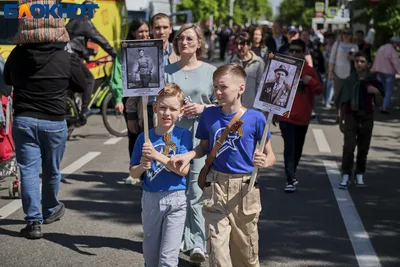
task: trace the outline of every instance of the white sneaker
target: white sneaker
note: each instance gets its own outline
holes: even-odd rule
[[[346,189],[348,187],[349,183],[349,176],[348,174],[344,174],[341,182],[339,185],[339,188],[342,189]]]
[[[125,180],[125,184],[133,185],[136,186],[140,186],[142,181],[138,178],[134,178],[130,176]]]
[[[206,259],[205,254],[200,248],[194,248],[191,253],[190,256],[190,263],[199,264],[204,263]]]
[[[357,185],[358,187],[362,187],[365,186],[363,179],[363,174],[358,174],[356,175]]]

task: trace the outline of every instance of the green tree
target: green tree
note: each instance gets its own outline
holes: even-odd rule
[[[193,14],[194,21],[207,20],[212,13],[215,20],[222,20],[228,23],[229,17],[229,12],[230,0],[183,0],[178,6],[178,10],[192,10]],[[268,0],[235,0],[234,9],[234,14],[233,18],[235,23],[243,24],[253,20],[257,20],[264,14],[268,17],[272,17],[272,9]]]
[[[400,1],[386,0],[382,0],[378,6],[372,6],[369,2],[369,0],[360,0],[352,2],[352,10],[358,15],[352,20],[352,24],[356,22],[367,25],[372,18],[374,21],[374,25],[376,32],[376,37],[377,45],[380,45],[386,42],[391,36],[396,35],[400,35]]]
[[[272,9],[270,4],[268,0],[236,0],[234,10],[234,21],[241,24],[249,22],[258,21],[264,14],[268,18],[272,18]]]
[[[312,25],[312,18],[316,17],[315,16],[315,8],[313,7],[311,8],[307,8],[301,15],[300,25],[304,26],[302,27],[310,28]]]
[[[192,10],[193,14],[193,20],[195,21],[199,21],[207,19],[210,15],[211,14],[213,14],[215,19],[221,18],[223,16],[221,15],[226,16],[226,12],[224,15],[224,12],[219,11],[223,9],[218,8],[224,3],[220,3],[220,2],[224,2],[225,0],[220,1],[222,0],[217,1],[213,0],[182,0],[181,4],[177,5],[178,10]]]
[[[277,20],[282,23],[280,24],[287,25],[300,25],[303,20],[302,15],[301,17],[302,12],[304,9],[304,0],[283,0],[280,5],[279,9],[279,13],[277,17]]]
[[[325,2],[325,0],[283,0],[279,8],[279,13],[277,17],[278,21],[285,25],[293,25],[307,27],[311,27],[312,20],[315,16],[315,2]],[[337,6],[337,0],[329,0],[329,6]]]

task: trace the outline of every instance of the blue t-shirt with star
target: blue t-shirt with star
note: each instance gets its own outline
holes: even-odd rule
[[[185,190],[187,185],[186,178],[169,170],[163,165],[153,159],[151,169],[146,171],[144,174],[144,180],[142,184],[144,190],[150,192],[161,192],[168,191]],[[170,145],[168,157],[178,154],[184,154],[193,149],[192,136],[189,130],[175,126],[170,133],[171,135],[171,141],[177,146],[174,150]],[[139,165],[142,154],[142,149],[144,142],[144,133],[141,133],[138,137],[135,144],[131,159],[131,166]],[[156,133],[154,128],[149,131],[149,138],[156,151],[163,153],[166,145],[163,136]]]
[[[232,174],[239,174],[252,173],[254,168],[253,157],[257,144],[262,138],[263,132],[266,125],[266,117],[260,112],[249,108],[240,119],[244,121],[242,125],[243,136],[239,136],[238,132],[234,133],[230,133],[217,153],[211,167],[217,171]],[[222,107],[210,107],[205,109],[200,118],[196,134],[196,138],[203,140],[209,140],[209,146],[207,154],[211,152],[215,142],[220,136],[235,114],[224,114],[222,111]],[[270,132],[268,132],[268,139],[272,138]]]

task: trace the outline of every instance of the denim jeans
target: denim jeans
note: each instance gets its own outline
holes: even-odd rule
[[[325,84],[324,82],[325,88],[325,104],[330,104],[331,100],[332,101],[334,94],[334,84],[333,80],[326,79]]]
[[[385,90],[385,94],[384,101],[383,105],[381,109],[386,111],[388,108],[390,104],[391,94],[392,96],[392,90],[394,86],[395,79],[395,75],[391,74],[387,74],[378,72],[377,75],[378,80],[383,84]]]
[[[54,212],[59,203],[57,196],[58,194],[61,175],[59,167],[65,150],[67,137],[67,128],[66,121],[51,121],[21,116],[16,116],[13,122],[13,137],[15,145],[16,159],[21,172],[21,196],[24,213],[26,214],[25,220],[29,223],[36,221],[42,222],[46,218]],[[40,181],[39,176],[42,167],[42,193],[40,196]],[[40,208],[42,203],[42,213]]]
[[[284,141],[284,159],[285,171],[287,178],[287,184],[293,184],[294,179],[296,179],[296,171],[301,157],[306,135],[308,129],[308,125],[297,125],[289,122],[281,121],[279,125],[280,125],[281,134]]]

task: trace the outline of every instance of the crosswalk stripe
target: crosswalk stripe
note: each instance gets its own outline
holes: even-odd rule
[[[61,169],[62,177],[62,178],[66,178],[69,175],[73,173],[101,154],[101,152],[89,152],[83,156],[62,170]],[[7,218],[9,216],[18,210],[22,207],[22,203],[21,199],[16,199],[18,200],[14,200],[5,206],[0,209],[0,221]]]

